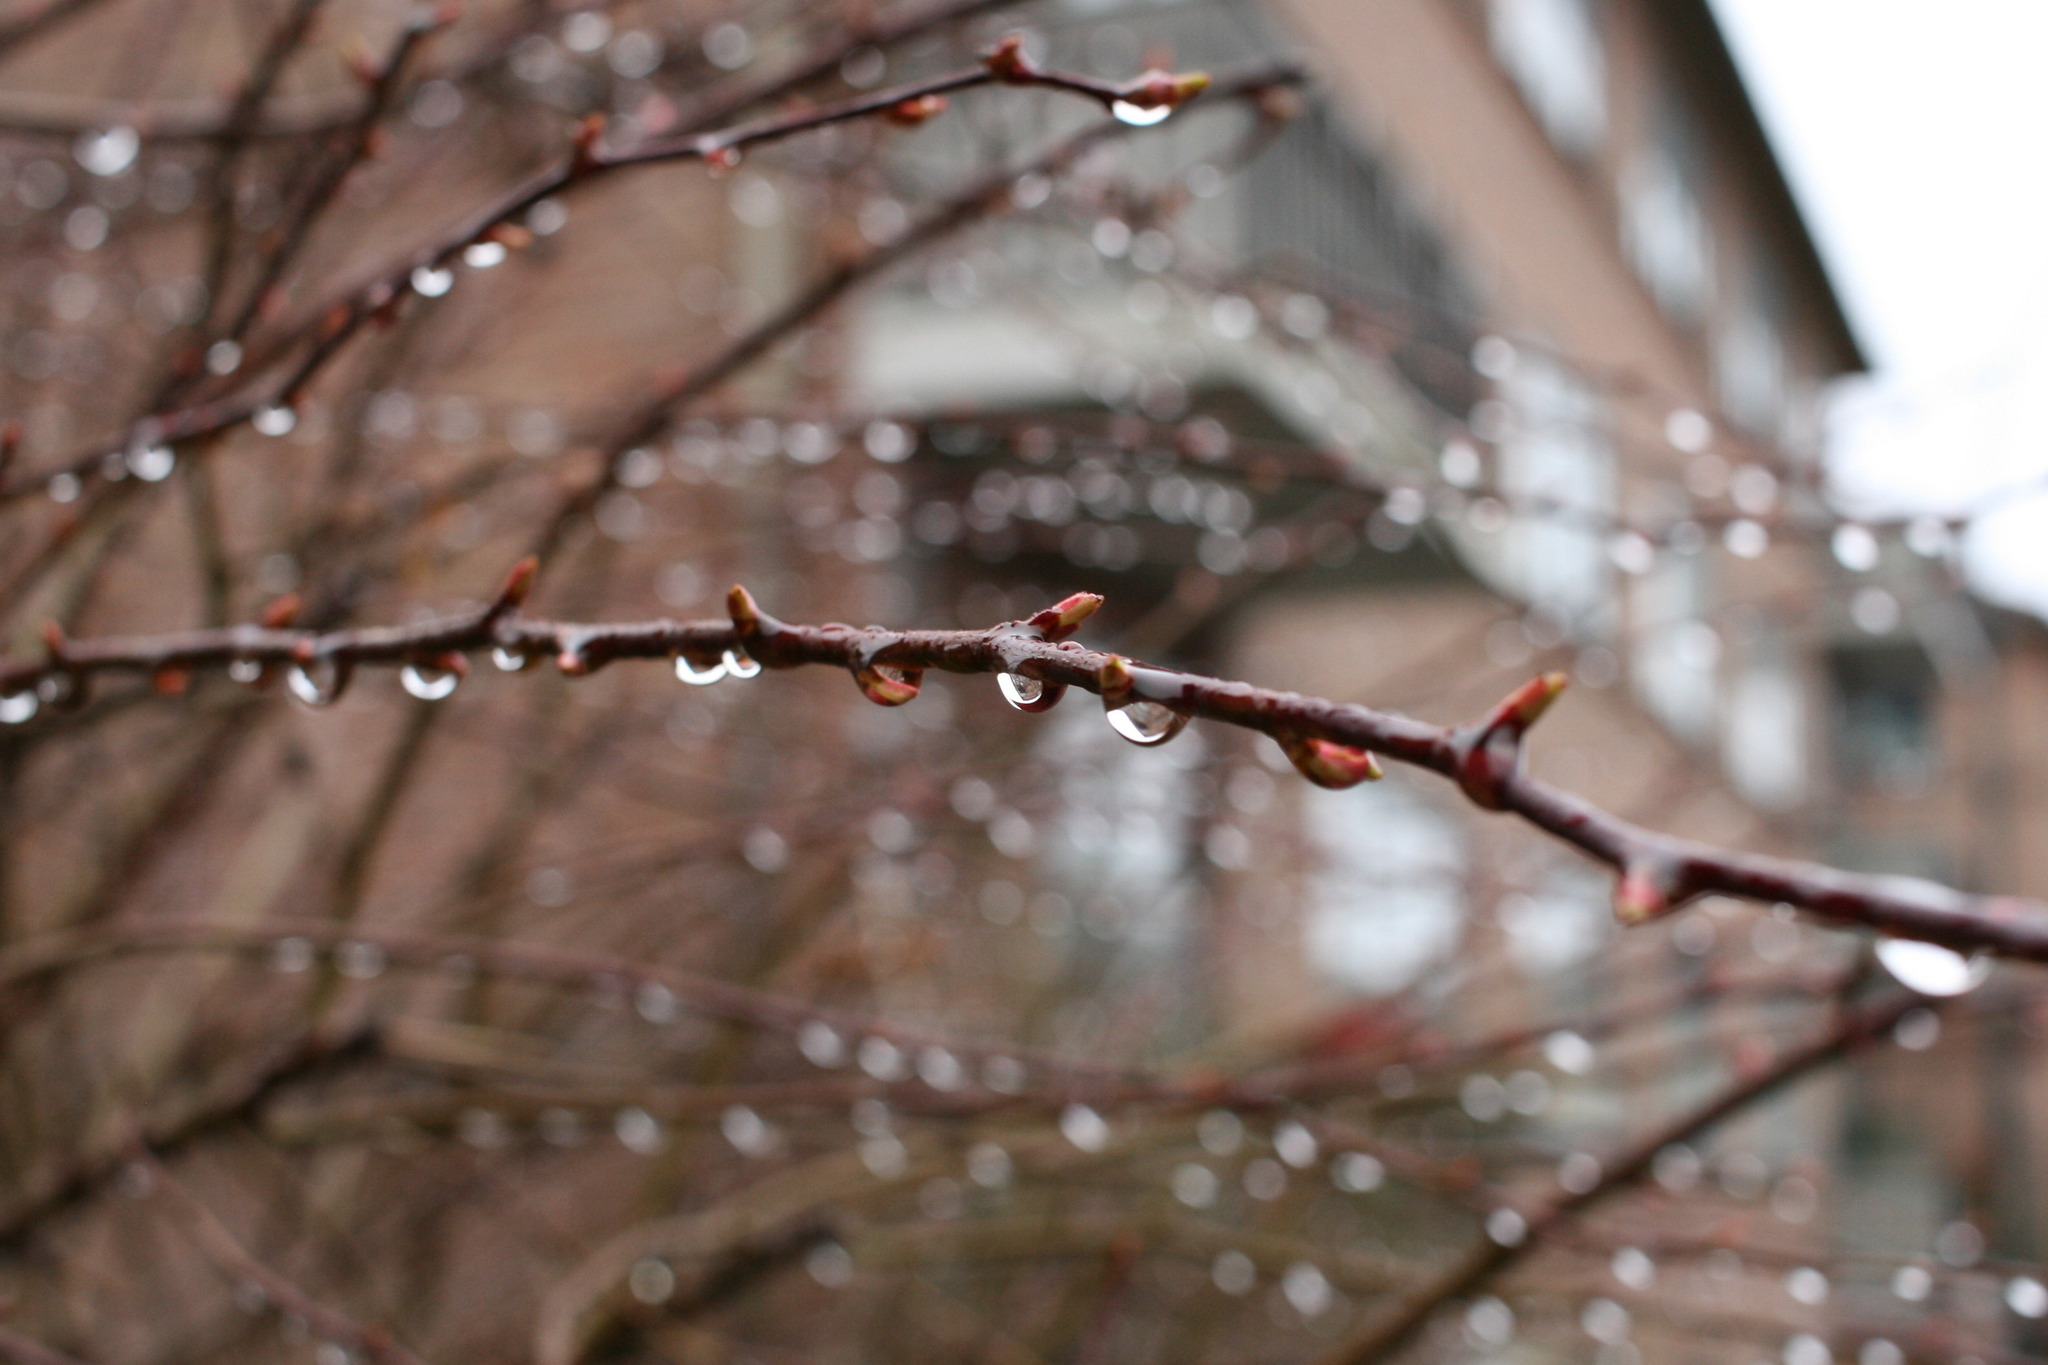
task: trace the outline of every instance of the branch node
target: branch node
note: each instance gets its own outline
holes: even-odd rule
[[[528,598],[536,581],[539,568],[538,556],[528,555],[514,565],[485,616],[486,623],[493,623],[519,610]]]
[[[1698,893],[1681,862],[1668,856],[1639,855],[1628,859],[1622,869],[1614,891],[1613,908],[1617,921],[1627,926],[1639,925],[1669,913]]]
[[[984,66],[998,80],[1007,84],[1029,84],[1039,79],[1042,74],[1024,53],[1024,36],[1020,33],[1011,33],[1002,38],[994,49],[984,57]]]
[[[1105,706],[1121,705],[1129,699],[1135,687],[1135,675],[1128,660],[1119,655],[1111,654],[1097,673],[1098,688]]]
[[[1505,785],[1521,766],[1523,736],[1562,693],[1568,680],[1564,673],[1553,672],[1534,678],[1504,698],[1481,722],[1458,729],[1452,737],[1458,783],[1470,799],[1487,810],[1503,809]]]

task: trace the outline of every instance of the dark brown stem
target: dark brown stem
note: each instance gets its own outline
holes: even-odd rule
[[[1648,830],[1529,775],[1520,762],[1519,737],[1540,711],[1538,697],[1557,695],[1554,678],[1531,683],[1473,726],[1445,727],[1366,707],[1145,665],[1060,640],[1024,621],[976,631],[906,631],[776,622],[736,588],[732,621],[577,624],[507,616],[494,607],[414,625],[317,633],[250,626],[154,637],[58,642],[46,660],[0,663],[0,697],[45,684],[71,686],[99,673],[141,674],[226,666],[236,660],[334,670],[422,663],[495,649],[530,660],[553,659],[565,673],[580,676],[618,659],[690,659],[709,667],[729,649],[775,669],[825,665],[846,668],[877,701],[893,704],[915,696],[914,674],[930,668],[957,673],[1013,673],[1102,695],[1118,705],[1147,700],[1176,712],[1267,733],[1298,755],[1311,740],[1311,779],[1358,778],[1368,770],[1350,756],[1379,754],[1450,777],[1487,807],[1513,813],[1620,872],[1615,908],[1626,923],[1643,923],[1708,892],[1795,905],[1835,924],[1858,926],[1950,947],[2048,963],[2048,905],[2018,897],[1974,895],[1920,879],[1854,873],[1810,862],[1729,850]],[[878,667],[904,676],[877,689]]]

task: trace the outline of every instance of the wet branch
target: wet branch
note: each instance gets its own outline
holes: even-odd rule
[[[1623,923],[1646,923],[1706,893],[1793,904],[1827,921],[1948,946],[2048,963],[2048,906],[2024,898],[1970,894],[1922,879],[1854,873],[1814,863],[1725,849],[1645,829],[1530,775],[1523,764],[1522,738],[1566,686],[1563,673],[1534,678],[1474,723],[1444,727],[1376,709],[1141,664],[1066,639],[1102,602],[1083,592],[1029,619],[981,630],[911,631],[783,623],[763,613],[744,589],[733,590],[728,621],[585,624],[528,619],[518,613],[536,571],[531,559],[514,572],[497,601],[475,611],[412,625],[319,633],[253,626],[150,637],[71,641],[52,630],[46,659],[0,663],[0,702],[17,721],[34,712],[39,695],[54,704],[78,703],[95,674],[121,673],[151,676],[160,690],[181,691],[192,671],[243,663],[283,672],[298,699],[317,706],[336,701],[358,666],[405,666],[415,688],[452,690],[470,655],[492,651],[500,667],[517,670],[548,660],[573,677],[622,659],[666,659],[697,681],[815,664],[846,668],[869,700],[893,707],[914,700],[923,671],[1007,674],[1023,710],[1047,710],[1069,686],[1102,696],[1122,732],[1141,743],[1162,742],[1196,716],[1265,733],[1319,786],[1345,787],[1379,776],[1380,755],[1451,778],[1480,807],[1516,815],[1619,872],[1613,905]]]

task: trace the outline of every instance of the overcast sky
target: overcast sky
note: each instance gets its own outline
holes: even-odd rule
[[[1839,408],[1835,452],[1842,495],[1874,510],[1959,509],[1990,491],[2048,476],[2048,74],[2048,0],[1712,0],[1877,372],[1873,381]],[[1970,564],[1984,592],[2048,615],[2048,481],[2040,494],[2013,500],[1981,519],[1969,542]]]

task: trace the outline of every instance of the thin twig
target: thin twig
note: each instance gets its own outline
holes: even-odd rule
[[[1101,602],[1080,593],[1030,619],[981,630],[911,631],[783,623],[763,614],[744,589],[734,589],[729,621],[582,624],[525,619],[516,610],[532,583],[533,561],[525,562],[497,601],[476,611],[405,626],[314,633],[249,626],[152,637],[67,641],[53,634],[47,659],[0,664],[0,696],[22,695],[40,685],[75,696],[96,673],[143,673],[175,688],[189,671],[242,661],[296,670],[295,689],[314,701],[332,701],[358,665],[466,669],[466,656],[491,650],[516,667],[552,658],[565,673],[580,676],[617,659],[681,659],[709,669],[729,651],[774,669],[825,664],[849,669],[870,699],[892,706],[914,699],[922,671],[1016,674],[1056,693],[1070,686],[1103,696],[1111,709],[1150,704],[1162,725],[1199,717],[1267,733],[1319,785],[1346,786],[1376,775],[1375,754],[1440,773],[1482,808],[1512,813],[1618,871],[1615,911],[1626,924],[1658,918],[1705,893],[1792,904],[1825,920],[1947,946],[2048,963],[2048,905],[2018,897],[1973,895],[1923,879],[1855,873],[1811,862],[1734,851],[1645,829],[1530,775],[1522,763],[1522,737],[1566,685],[1562,673],[1536,678],[1473,723],[1445,727],[1374,709],[1133,662],[1065,639]]]

